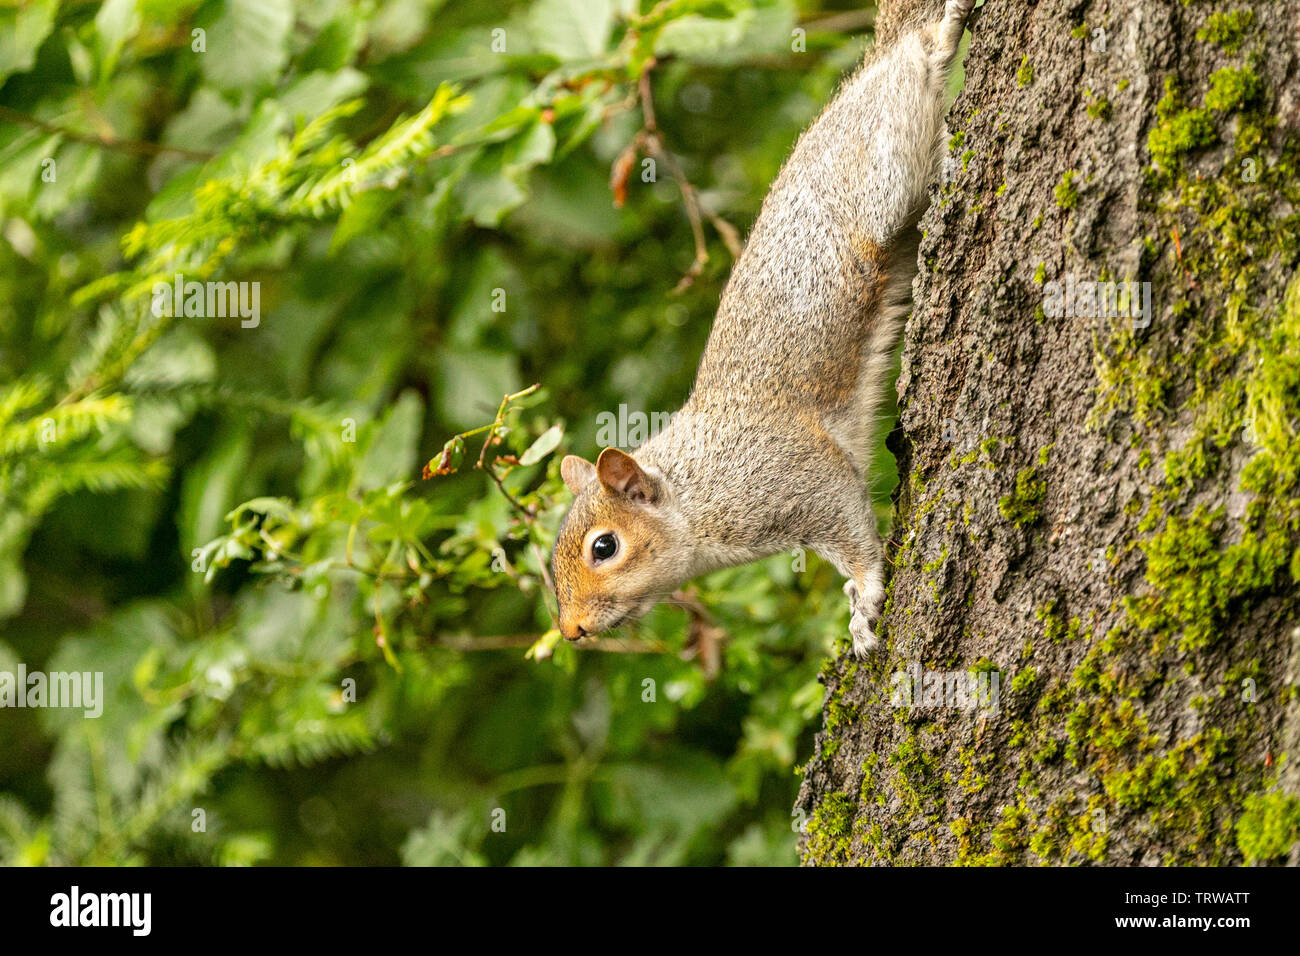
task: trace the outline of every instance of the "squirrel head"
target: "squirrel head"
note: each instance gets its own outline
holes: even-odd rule
[[[562,635],[571,640],[610,629],[647,613],[661,598],[679,584],[690,557],[682,512],[665,477],[653,467],[644,467],[630,455],[615,448],[605,448],[595,464],[574,455],[564,457],[561,467],[562,478],[575,498],[559,530],[552,555],[552,567],[559,609],[559,622]]]

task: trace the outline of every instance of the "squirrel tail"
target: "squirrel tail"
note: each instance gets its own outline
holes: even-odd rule
[[[943,20],[946,0],[883,0],[878,5],[874,28],[875,42],[878,48],[890,46],[900,37],[915,30],[931,26]]]

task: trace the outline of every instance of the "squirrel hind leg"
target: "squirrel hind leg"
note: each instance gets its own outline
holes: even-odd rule
[[[884,591],[882,568],[876,567],[863,574],[861,580],[851,578],[845,582],[844,591],[850,601],[851,617],[849,626],[854,656],[864,660],[879,648],[879,640],[873,628],[874,622],[879,618],[883,603]]]
[[[848,579],[842,587],[850,602],[850,629],[854,654],[860,658],[866,657],[880,644],[873,628],[882,613],[885,592],[884,581],[884,553],[870,497],[861,486],[860,478],[850,467],[843,467],[840,482],[824,481],[821,494],[829,501],[835,502],[833,521],[834,532],[811,542],[814,549]]]
[[[933,55],[934,61],[941,71],[946,72],[956,56],[966,24],[975,5],[975,0],[946,0],[943,18],[934,27],[935,46]]]

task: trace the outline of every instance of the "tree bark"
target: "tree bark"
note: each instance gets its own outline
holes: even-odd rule
[[[1026,1],[990,0],[972,30],[964,89],[949,115],[950,153],[922,228],[921,267],[899,375],[900,427],[889,439],[901,466],[890,552],[893,570],[882,628],[888,650],[864,664],[843,657],[827,666],[824,723],[800,796],[803,861],[812,864],[1211,864],[1300,862],[1300,283],[1295,276],[1300,254],[1300,2]],[[1150,283],[1150,315],[1090,316],[1086,291],[1129,280]],[[974,707],[955,678],[940,689],[935,676],[982,675]]]

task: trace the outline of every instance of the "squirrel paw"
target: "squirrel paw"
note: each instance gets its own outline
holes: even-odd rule
[[[865,659],[875,651],[879,644],[879,639],[864,616],[854,612],[851,616],[849,631],[852,639],[853,655],[859,659]]]
[[[955,58],[967,20],[975,4],[975,0],[947,0],[943,18],[937,26],[936,33],[937,55],[944,68]]]
[[[860,585],[853,578],[846,581],[843,590],[850,600],[851,615],[850,626],[854,655],[861,659],[868,656],[879,644],[878,638],[871,626],[879,616],[884,593],[883,586],[877,578],[869,577]]]
[[[976,0],[946,0],[944,15],[944,22],[954,24],[959,28],[963,26],[976,4]]]

